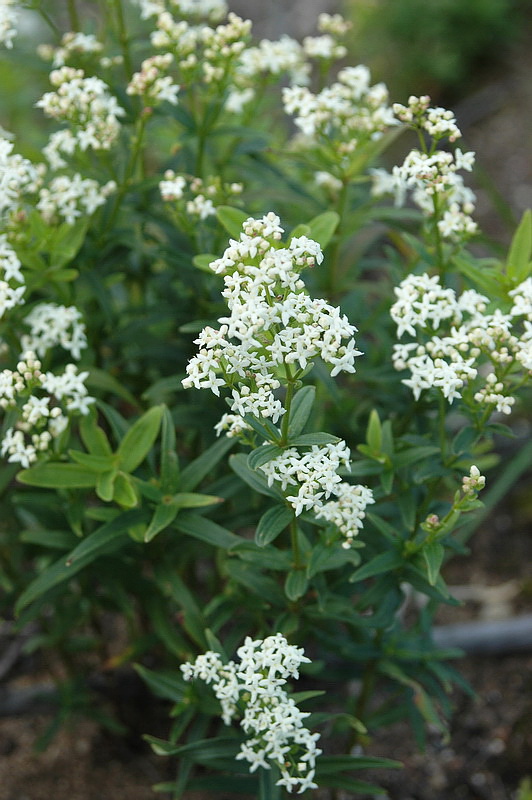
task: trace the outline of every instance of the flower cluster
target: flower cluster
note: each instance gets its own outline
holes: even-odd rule
[[[185,387],[208,388],[219,396],[221,387],[228,386],[232,391],[231,410],[242,417],[248,413],[271,418],[275,424],[285,411],[273,392],[281,386],[280,377],[293,381],[307,371],[317,356],[332,367],[331,375],[336,376],[340,371],[355,372],[354,359],[361,353],[355,348],[354,334],[356,330],[338,308],[330,305],[324,300],[310,298],[300,277],[301,269],[322,262],[323,256],[319,244],[304,236],[292,238],[285,248],[280,241],[283,231],[278,217],[271,212],[260,220],[248,219],[238,240],[232,240],[222,257],[210,263],[211,269],[224,277],[225,288],[222,293],[228,303],[230,316],[219,318],[220,328],[206,327],[195,341],[199,346],[199,352],[187,365],[188,377],[182,381]]]
[[[20,155],[13,152],[14,143],[0,135],[0,216],[7,216],[18,210],[22,196],[26,193],[35,193],[38,189],[42,182],[42,165],[35,165],[27,159]]]
[[[339,442],[322,446],[313,446],[302,454],[294,447],[287,448],[278,456],[260,467],[267,478],[270,487],[275,482],[279,484],[282,492],[291,491],[286,497],[294,509],[297,516],[306,511],[313,511],[316,517],[333,525],[346,537],[342,545],[345,549],[349,549],[363,522],[366,506],[374,502],[372,492],[366,487],[342,482],[339,471],[342,467],[349,469],[350,463],[350,452],[344,440]],[[331,496],[335,498],[326,502]]]
[[[16,7],[16,0],[0,0],[0,43],[8,48],[12,48],[13,44],[13,40],[17,34],[17,29],[18,15]]]
[[[242,183],[222,183],[219,177],[211,177],[204,181],[200,178],[177,175],[173,170],[167,170],[164,174],[164,180],[159,183],[159,187],[162,198],[165,202],[177,202],[178,208],[182,208],[189,217],[196,217],[202,220],[215,215],[216,207],[227,202],[229,198],[241,193],[243,188]]]
[[[509,293],[515,304],[506,315],[499,308],[490,313],[487,309],[489,300],[472,289],[457,296],[453,289],[442,287],[438,278],[425,275],[409,275],[395,290],[397,299],[391,309],[391,316],[396,324],[399,338],[406,332],[418,341],[394,346],[393,360],[396,370],[410,369],[411,377],[402,381],[412,389],[417,400],[422,391],[433,387],[438,388],[450,402],[462,395],[462,390],[470,386],[471,401],[482,407],[509,414],[516,399],[511,395],[511,377],[519,368],[532,369],[532,332],[530,322],[532,318],[532,279],[528,279]],[[519,317],[526,317],[521,328]]]
[[[286,87],[283,91],[283,100],[285,112],[295,116],[294,122],[304,135],[312,140],[333,140],[341,156],[351,153],[363,142],[380,137],[387,128],[397,122],[388,103],[388,91],[382,82],[370,87],[370,73],[367,67],[361,65],[354,67],[346,67],[339,72],[338,81],[314,95],[307,87],[301,86]]]
[[[21,271],[21,263],[16,253],[10,245],[5,234],[0,234],[0,320],[4,315],[5,311],[24,303],[25,285],[24,277]]]
[[[51,60],[54,68],[64,67],[72,58],[78,58],[81,56],[95,56],[101,53],[103,49],[103,44],[92,34],[88,34],[78,31],[71,31],[64,34],[59,47],[54,48],[49,45],[41,45],[38,49],[39,55],[44,59]]]
[[[58,345],[71,354],[76,360],[80,358],[81,350],[87,346],[84,324],[81,320],[82,316],[77,308],[49,303],[41,303],[33,308],[23,321],[30,329],[30,333],[21,336],[21,345],[25,351],[32,351],[42,358],[48,350]]]
[[[96,76],[86,77],[83,70],[65,66],[51,72],[50,80],[56,91],[46,92],[36,105],[42,108],[45,114],[55,119],[71,123],[73,129],[62,129],[52,134],[48,144],[43,151],[51,166],[55,168],[65,166],[65,162],[60,153],[72,154],[78,148],[84,151],[90,148],[95,150],[109,149],[118,136],[120,129],[119,117],[125,114],[114,96],[110,94],[107,84]]]
[[[246,41],[251,29],[251,22],[230,13],[226,24],[220,24],[214,28],[207,25],[193,25],[181,18],[176,20],[169,11],[163,11],[157,15],[156,29],[151,36],[152,46],[165,50],[167,55],[172,55],[182,76],[182,81],[187,84],[197,81],[208,84],[220,85],[228,82],[234,65],[246,46]]]
[[[480,470],[473,464],[470,469],[470,474],[462,479],[462,490],[465,495],[474,496],[485,487],[486,481],[485,477],[480,474]]]
[[[322,59],[325,61],[332,61],[340,59],[346,55],[347,51],[346,47],[337,41],[346,34],[352,26],[350,22],[346,21],[340,14],[331,15],[327,13],[321,13],[318,19],[318,30],[321,35],[317,36],[308,36],[303,39],[303,49],[306,56],[310,58]]]
[[[107,199],[116,189],[116,183],[112,180],[103,185],[99,185],[95,180],[87,178],[83,179],[79,173],[75,173],[72,177],[65,175],[58,175],[51,180],[48,186],[43,187],[39,192],[37,207],[45,221],[49,223],[62,219],[72,226],[80,216],[91,215],[99,207],[105,203]]]
[[[372,169],[374,195],[394,194],[396,205],[403,205],[408,194],[426,217],[435,220],[440,237],[452,240],[462,240],[475,233],[478,227],[470,215],[474,212],[475,194],[470,188],[465,186],[460,170],[471,171],[474,164],[474,152],[462,152],[458,147],[453,153],[432,148],[429,153],[414,149],[408,153],[402,165],[395,166],[390,173],[383,169]],[[441,108],[428,108],[430,97],[411,98],[409,107],[394,104],[393,109],[400,121],[407,122],[413,127],[430,135],[435,143],[446,136],[452,143],[461,135],[452,112]]]
[[[20,463],[22,467],[26,468],[36,461],[40,452],[47,451],[52,443],[67,427],[69,416],[73,413],[87,414],[94,399],[89,397],[84,382],[88,375],[87,371],[79,373],[75,364],[68,364],[61,375],[41,371],[41,363],[32,352],[25,352],[15,370],[4,369],[0,376],[0,408],[18,416],[17,422],[6,430],[0,445],[0,454],[13,463]]]
[[[311,662],[304,654],[303,649],[289,644],[282,634],[278,633],[263,640],[252,640],[249,636],[237,651],[239,663],[231,661],[225,665],[219,654],[210,650],[197,657],[193,663],[182,664],[181,669],[186,680],[200,679],[211,685],[222,706],[222,718],[227,726],[243,709],[240,725],[248,737],[241,747],[236,759],[248,761],[252,773],[258,768],[271,769],[272,764],[279,768],[282,777],[276,783],[290,791],[298,787],[298,793],[318,787],[314,780],[316,759],[322,751],[317,748],[319,733],[311,733],[302,722],[309,714],[300,710],[284,688],[288,679],[299,677],[299,665]]]
[[[227,13],[227,5],[225,0],[170,0],[170,5],[178,12],[180,16],[205,18],[215,21],[222,19]],[[133,0],[140,6],[142,19],[147,19],[153,16],[157,16],[166,10],[165,0]]]
[[[438,140],[447,137],[452,143],[462,135],[452,111],[439,107],[430,107],[431,98],[427,95],[419,97],[413,96],[409,97],[407,106],[397,103],[393,103],[393,111],[399,120],[413,128],[425,132],[433,139]]]
[[[134,74],[126,90],[127,94],[140,96],[146,105],[155,105],[161,102],[166,101],[174,105],[178,103],[177,96],[180,87],[174,83],[172,77],[165,74],[175,58],[170,52],[153,56],[144,60],[141,65],[141,71]]]

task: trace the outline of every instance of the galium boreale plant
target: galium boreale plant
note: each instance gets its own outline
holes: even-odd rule
[[[474,194],[463,179],[475,158],[454,145],[461,135],[454,115],[419,96],[395,106],[363,65],[331,69],[343,55],[348,26],[339,15],[320,15],[316,37],[253,42],[251,23],[229,12],[223,0],[118,0],[99,4],[93,31],[82,32],[76,1],[68,4],[70,31],[60,31],[61,8],[34,4],[54,36],[38,50],[51,63],[50,86],[34,103],[52,123],[37,161],[4,130],[0,143],[0,383],[3,527],[0,542],[1,613],[37,627],[28,647],[51,650],[75,708],[96,713],[89,688],[95,672],[135,669],[151,691],[174,704],[169,740],[147,737],[158,753],[178,756],[178,777],[158,788],[179,797],[197,787],[219,792],[239,789],[264,800],[326,787],[358,793],[375,790],[352,773],[389,762],[363,753],[375,730],[407,717],[421,744],[428,724],[445,733],[449,685],[459,676],[430,638],[434,614],[441,603],[455,604],[441,574],[446,559],[463,550],[459,526],[480,504],[484,467],[494,463],[494,437],[510,432],[499,420],[519,407],[532,364],[531,214],[524,214],[504,262],[472,254]],[[377,161],[391,141],[414,132],[418,145],[389,173]],[[5,45],[16,52],[17,3],[0,3],[0,34]]]

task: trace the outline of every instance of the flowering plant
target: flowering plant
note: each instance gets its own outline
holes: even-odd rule
[[[461,133],[453,114],[421,97],[390,106],[385,85],[374,85],[365,66],[331,69],[344,55],[348,25],[340,16],[320,15],[317,36],[252,43],[250,22],[228,12],[223,0],[116,0],[99,4],[95,33],[82,33],[75,1],[69,3],[71,29],[61,36],[58,9],[34,5],[54,35],[38,52],[52,63],[51,84],[33,104],[54,122],[40,144],[44,162],[30,158],[31,144],[4,131],[0,143],[0,307],[3,521],[0,578],[6,591],[1,613],[15,612],[20,626],[36,621],[35,647],[54,648],[85,699],[93,671],[135,668],[152,692],[173,702],[174,723],[168,741],[147,737],[157,753],[180,756],[178,778],[159,787],[177,797],[194,787],[248,791],[263,799],[330,786],[358,793],[369,789],[351,773],[367,767],[395,765],[362,753],[373,731],[396,718],[408,717],[421,741],[427,722],[444,732],[448,685],[456,674],[431,638],[432,617],[440,603],[455,603],[440,572],[445,560],[463,546],[455,530],[478,505],[495,436],[508,431],[498,417],[518,409],[532,365],[532,215],[523,216],[505,261],[475,255],[467,242],[477,234],[473,193],[463,180],[475,158],[453,146]],[[391,173],[378,165],[390,142],[414,130],[418,144]],[[17,53],[17,3],[0,2],[0,32],[4,45]],[[288,682],[299,678],[306,690],[294,694]],[[118,643],[103,631],[121,630]]]

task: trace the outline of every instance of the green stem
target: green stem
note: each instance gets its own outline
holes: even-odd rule
[[[286,362],[284,363],[287,382],[287,386],[285,402],[285,413],[283,417],[281,428],[281,439],[279,444],[282,446],[287,444],[288,440],[288,434],[290,414],[291,406],[295,390],[295,381],[289,366]]]
[[[149,115],[142,113],[137,121],[130,158],[124,172],[124,176],[116,193],[114,206],[109,219],[107,223],[106,230],[111,229],[116,221],[123,199],[129,188],[130,183],[135,171],[142,146],[145,129]]]
[[[440,214],[437,194],[433,194],[434,218],[434,226],[433,224],[435,247],[438,271],[440,279],[444,277],[446,269],[446,265],[444,257],[441,233],[438,225]]]
[[[76,32],[80,30],[79,17],[77,11],[76,4],[75,0],[67,0],[67,7],[69,18],[69,23],[71,31]]]
[[[38,7],[36,10],[41,17],[54,33],[55,35],[60,36],[61,34],[61,30],[55,23],[48,13],[42,8]]]
[[[342,188],[339,194],[337,206],[337,212],[340,218],[331,249],[328,261],[329,265],[328,269],[329,285],[329,293],[332,298],[337,290],[337,284],[339,269],[339,259],[341,240],[341,234],[343,226],[346,209],[349,183],[348,179],[344,177],[342,181]]]
[[[118,31],[118,36],[124,61],[124,66],[129,79],[133,73],[131,54],[129,44],[129,39],[125,22],[122,4],[121,0],[113,0],[117,23]]]
[[[304,565],[302,564],[301,560],[301,556],[299,548],[298,536],[297,527],[297,522],[295,516],[294,516],[290,524],[290,528],[291,542],[294,560],[294,569],[297,570],[302,569]]]

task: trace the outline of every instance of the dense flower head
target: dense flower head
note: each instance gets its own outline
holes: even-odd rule
[[[278,216],[271,212],[260,219],[246,219],[239,240],[231,240],[222,257],[211,262],[211,270],[224,277],[225,288],[222,293],[227,302],[230,315],[219,318],[220,328],[206,327],[195,341],[199,346],[199,353],[187,365],[188,376],[183,382],[184,387],[209,388],[219,396],[221,386],[228,386],[232,391],[231,410],[241,416],[248,413],[270,417],[275,424],[284,412],[282,405],[273,393],[281,386],[279,372],[294,371],[295,376],[304,373],[318,356],[330,366],[333,377],[341,371],[355,372],[354,360],[361,353],[356,349],[353,336],[356,330],[338,308],[320,299],[312,299],[306,292],[300,274],[301,269],[321,263],[323,256],[319,244],[306,236],[294,237],[284,247],[281,241],[283,230]]]
[[[72,154],[76,148],[84,151],[90,148],[95,150],[109,149],[119,135],[120,129],[119,117],[125,114],[105,82],[95,76],[86,77],[83,70],[64,66],[50,72],[50,80],[56,91],[46,92],[36,105],[41,108],[47,116],[73,124],[73,130],[65,129],[55,132],[43,151],[52,167],[56,168],[66,165],[59,153]]]
[[[397,298],[391,309],[391,316],[396,324],[399,339],[406,333],[417,341],[394,345],[393,362],[397,370],[409,369],[411,377],[403,380],[418,400],[422,391],[435,387],[440,389],[449,402],[460,397],[469,386],[475,404],[509,415],[516,399],[511,395],[512,375],[522,368],[529,371],[532,366],[530,320],[532,313],[532,282],[529,278],[509,293],[514,305],[506,315],[499,309],[490,312],[488,298],[473,290],[467,290],[458,296],[452,289],[442,287],[438,277],[425,275],[409,275],[395,290]],[[521,326],[520,317],[526,317]]]
[[[56,346],[60,346],[71,354],[76,360],[80,358],[81,352],[87,345],[85,328],[80,311],[72,306],[68,307],[52,303],[39,303],[25,317],[24,322],[30,329],[30,333],[21,336],[21,345],[25,351],[32,351],[42,358],[48,350]]]
[[[471,171],[474,163],[474,152],[463,153],[458,147],[454,153],[438,150],[431,154],[421,152],[415,149],[409,152],[402,165],[393,167],[391,174],[381,168],[372,170],[374,195],[394,194],[396,205],[403,205],[409,192],[415,203],[426,217],[435,218],[440,235],[445,239],[456,240],[467,238],[476,232],[477,226],[471,216],[474,210],[475,194],[464,182],[459,170]]]
[[[21,270],[22,265],[14,249],[11,247],[5,234],[0,234],[0,319],[4,316],[5,312],[15,307],[24,303],[24,296],[26,290],[24,276]]]
[[[172,55],[183,82],[189,84],[195,81],[220,86],[230,83],[231,76],[236,68],[237,61],[246,47],[251,27],[251,21],[243,19],[233,13],[229,14],[226,23],[215,26],[193,24],[180,16],[176,18],[168,11],[162,11],[156,18],[156,30],[151,33],[151,42],[154,47],[165,50],[165,56]]]
[[[306,137],[313,140],[323,137],[336,140],[343,155],[353,152],[360,143],[372,139],[379,138],[389,126],[396,124],[396,120],[388,103],[388,91],[383,83],[370,86],[370,73],[367,67],[361,65],[354,67],[346,67],[339,72],[337,81],[316,94],[312,93],[307,87],[301,86],[286,87],[283,91],[283,100],[285,113],[295,116],[294,122]]]
[[[8,48],[12,48],[13,44],[13,39],[17,36],[18,9],[16,0],[0,0],[0,43]]]
[[[49,184],[40,189],[37,207],[45,221],[49,223],[63,220],[72,226],[79,217],[93,214],[96,209],[105,203],[107,199],[116,189],[115,181],[109,181],[103,185],[92,179],[82,177],[78,172],[72,176],[64,175],[57,175],[53,177]]]
[[[310,663],[302,648],[289,644],[283,635],[278,633],[262,640],[246,637],[244,644],[237,650],[238,662],[232,661],[224,664],[218,652],[209,651],[197,657],[193,663],[182,664],[181,670],[186,680],[200,679],[213,686],[214,692],[222,707],[222,719],[228,726],[236,716],[241,716],[240,726],[248,737],[241,746],[237,759],[248,761],[251,773],[259,768],[270,769],[274,763],[282,774],[276,785],[285,787],[290,793],[294,787],[301,793],[307,789],[318,788],[314,780],[316,759],[322,751],[317,746],[319,734],[310,732],[302,722],[309,714],[301,711],[284,687],[288,679],[299,677],[299,668],[302,663]]]
[[[178,102],[177,97],[180,87],[175,83],[170,75],[165,74],[175,59],[171,53],[153,55],[141,63],[141,70],[133,75],[126,89],[127,94],[140,96],[145,104],[156,105],[164,101],[168,102],[175,106]]]
[[[62,374],[42,371],[42,365],[33,352],[29,351],[23,354],[15,370],[5,369],[0,373],[0,408],[18,413],[18,418],[14,425],[6,430],[0,445],[0,454],[12,463],[19,463],[22,467],[27,468],[38,459],[40,453],[45,453],[53,441],[66,429],[71,414],[87,414],[94,399],[89,396],[85,384],[89,372],[79,372],[75,364],[67,364]]]
[[[398,103],[393,103],[393,111],[400,121],[425,132],[434,139],[448,138],[452,142],[461,137],[461,132],[457,125],[455,117],[452,111],[439,107],[430,107],[430,96],[425,95],[420,97],[410,96],[406,106]]]
[[[371,490],[364,486],[344,483],[339,473],[341,468],[350,469],[350,452],[344,440],[333,444],[310,447],[303,453],[294,447],[285,448],[280,455],[259,467],[266,477],[269,485],[277,484],[294,510],[297,516],[306,511],[312,511],[317,519],[322,519],[334,526],[345,538],[341,546],[347,549],[352,546],[354,538],[362,527],[366,506],[375,502]]]
[[[0,136],[0,217],[9,215],[16,211],[19,207],[25,194],[34,194],[42,184],[42,166],[34,164],[19,154],[13,153],[14,143],[3,136]]]
[[[42,57],[47,59],[51,58],[53,66],[56,68],[65,66],[71,58],[78,58],[81,56],[91,56],[100,54],[103,49],[103,44],[98,40],[94,34],[87,34],[80,31],[69,31],[62,36],[60,46],[55,49],[47,45],[39,47],[39,53]]]
[[[210,177],[204,180],[198,177],[179,175],[172,170],[166,170],[164,174],[164,180],[160,181],[159,188],[163,201],[177,203],[177,208],[185,212],[188,217],[197,218],[204,220],[215,215],[217,207],[226,203],[231,198],[241,193],[244,185],[236,182],[230,183],[223,183],[219,177]]]

